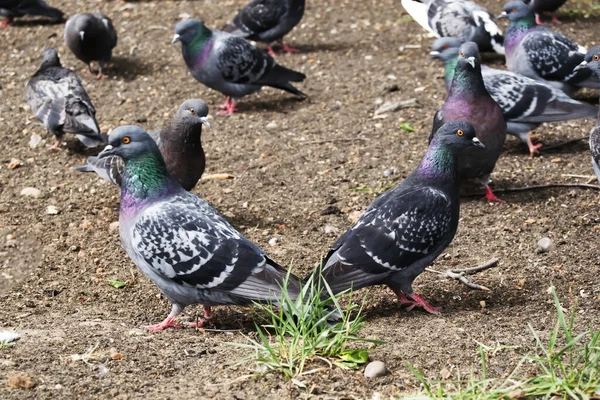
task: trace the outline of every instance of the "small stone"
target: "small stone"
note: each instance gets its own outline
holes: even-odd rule
[[[274,237],[275,238],[271,238],[268,242],[269,245],[272,246],[276,246],[278,242],[278,239]]]
[[[330,225],[326,225],[324,228],[324,232],[327,234],[337,234],[339,231],[339,229],[335,227]]]
[[[109,228],[109,232],[115,232],[119,230],[119,222],[117,221],[110,223]]]
[[[120,360],[124,358],[125,356],[125,355],[121,353],[116,352],[111,354],[111,359],[114,360]]]
[[[537,244],[536,253],[546,253],[554,249],[555,247],[551,239],[547,237],[544,237],[539,240]]]
[[[23,373],[19,373],[8,376],[8,386],[13,389],[32,389],[35,385],[31,378],[27,375]]]
[[[385,169],[383,173],[384,177],[389,177],[393,175],[394,173],[394,171],[389,169]]]
[[[30,148],[36,148],[42,140],[42,138],[40,135],[36,134],[32,134],[30,138],[29,145]]]
[[[271,122],[270,123],[266,125],[266,129],[268,130],[272,130],[277,129],[278,125],[273,121]]]
[[[486,308],[486,302],[483,300],[482,299],[479,303],[481,308],[484,309]]]
[[[37,198],[39,198],[41,195],[41,191],[35,188],[31,187],[27,187],[23,189],[22,190],[20,193],[22,196]]]
[[[265,364],[258,364],[256,367],[254,372],[257,374],[263,374],[267,372],[268,372],[269,369],[267,365]]]
[[[76,245],[72,245],[74,246],[70,246],[69,250],[72,252],[76,252],[79,251],[79,247]]]
[[[10,170],[15,169],[22,165],[22,162],[19,160],[14,158],[9,162],[8,167]]]
[[[56,215],[60,212],[59,211],[56,206],[50,205],[48,205],[46,210],[46,214],[52,215]]]
[[[383,376],[388,372],[384,363],[380,361],[371,361],[366,367],[364,372],[364,376],[367,378],[374,378]]]

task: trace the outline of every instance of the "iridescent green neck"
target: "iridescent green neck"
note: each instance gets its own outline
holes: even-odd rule
[[[194,38],[190,42],[186,43],[186,47],[194,54],[202,50],[205,45],[210,39],[212,36],[212,31],[203,24],[200,24],[198,28],[197,32]]]
[[[446,60],[445,64],[444,79],[447,84],[449,84],[452,82],[458,60],[458,54],[457,56],[448,60]]]
[[[470,68],[470,66],[466,67],[458,68],[455,67],[454,74],[449,92],[449,97],[455,95],[460,95],[462,99],[466,100],[475,98],[486,91],[481,73],[481,69],[478,65],[471,71],[466,71],[465,68]]]
[[[168,186],[170,179],[164,162],[158,150],[154,152],[144,154],[136,158],[127,160],[124,168],[122,188],[122,196],[132,196],[138,199],[143,199],[161,195]]]
[[[449,147],[449,146],[439,142],[439,141],[435,136],[430,144],[426,153],[419,165],[417,169],[419,176],[435,179],[445,178],[450,179],[455,179],[457,175],[456,162],[456,156]]]

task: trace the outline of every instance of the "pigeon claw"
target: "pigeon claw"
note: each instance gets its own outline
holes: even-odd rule
[[[234,113],[236,111],[237,101],[231,99],[233,98],[227,96],[225,104],[219,106],[220,111],[216,114],[219,115],[230,115]]]
[[[543,25],[543,23],[542,22],[539,14],[536,14],[535,16],[535,20],[537,25]]]
[[[279,52],[280,53],[299,53],[300,51],[299,49],[290,47],[287,44],[283,43],[282,48]]]
[[[506,202],[500,199],[496,196],[488,185],[486,185],[486,192],[484,198],[485,199],[490,203],[493,202],[504,203]]]
[[[151,332],[156,332],[161,331],[169,327],[180,328],[181,328],[181,325],[174,322],[175,318],[175,317],[168,316],[165,320],[158,324],[152,325],[143,326],[143,327]]]
[[[275,57],[277,54],[273,49],[271,46],[267,46],[267,50],[268,54],[272,57]]]
[[[63,149],[59,146],[61,146],[61,140],[57,140],[51,145],[47,145],[47,150],[50,151],[60,151]]]
[[[13,19],[14,18],[7,18],[0,22],[0,28],[4,28],[8,26],[8,25],[12,23]]]
[[[558,24],[562,24],[562,22],[558,19],[556,15],[553,15],[552,18],[552,23]]]
[[[398,298],[401,305],[410,305],[407,309],[409,311],[417,307],[422,307],[426,311],[432,314],[437,315],[441,315],[441,308],[430,305],[430,304],[416,293],[406,294],[402,291],[398,290],[394,290]]]

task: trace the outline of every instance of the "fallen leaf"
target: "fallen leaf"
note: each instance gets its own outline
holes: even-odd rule
[[[114,360],[120,360],[124,358],[125,356],[124,354],[120,353],[114,353],[112,354],[111,355],[111,359]]]
[[[15,169],[22,165],[22,163],[20,160],[12,158],[8,165],[9,169]]]
[[[23,373],[17,373],[8,377],[8,386],[13,389],[29,389],[34,388],[35,384],[31,378],[27,375]]]
[[[527,219],[525,222],[525,224],[530,225],[535,223],[536,221],[535,219],[531,218]]]
[[[119,289],[127,286],[127,283],[122,281],[114,280],[108,280],[108,283],[115,288]]]
[[[507,396],[512,399],[520,399],[525,397],[526,396],[526,392],[524,390],[520,389],[516,389],[508,393]]]
[[[409,124],[408,123],[404,123],[402,124],[401,125],[401,129],[408,132],[413,132],[415,131],[413,127]]]
[[[443,380],[448,380],[451,376],[452,375],[450,371],[446,368],[445,367],[440,371],[440,375]]]

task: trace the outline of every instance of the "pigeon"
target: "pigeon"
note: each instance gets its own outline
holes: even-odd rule
[[[507,127],[502,110],[487,91],[482,76],[480,58],[477,46],[474,42],[466,42],[461,45],[453,79],[445,102],[434,116],[433,129],[429,140],[431,141],[440,127],[445,123],[456,120],[466,120],[474,126],[477,136],[486,147],[486,151],[482,152],[477,149],[466,149],[459,159],[458,166],[459,176],[463,179],[480,179],[486,188],[485,198],[488,202],[495,201],[502,202],[493,193],[488,184],[489,178],[502,151],[506,137]]]
[[[42,0],[0,0],[0,15],[1,15],[7,18],[0,23],[0,28],[5,27],[11,23],[15,17],[21,17],[27,15],[48,17],[55,22],[64,22],[64,12],[50,6]]]
[[[497,25],[492,15],[484,8],[472,2],[463,0],[402,0],[401,2],[406,11],[412,16],[414,20],[426,30],[437,37],[454,37],[464,42],[471,41],[476,42],[482,52],[495,52],[499,54],[504,54],[503,35],[501,30]]]
[[[211,305],[250,305],[255,302],[279,304],[282,294],[282,287],[286,281],[290,298],[296,299],[300,292],[300,280],[272,260],[260,249],[232,227],[227,220],[206,202],[183,188],[169,173],[156,143],[142,128],[135,126],[122,126],[115,129],[109,137],[109,145],[98,155],[99,159],[116,156],[125,160],[121,186],[119,229],[122,246],[132,260],[149,279],[153,281],[172,304],[171,312],[163,322],[145,327],[151,331],[159,331],[169,327],[178,327],[175,317],[191,304],[202,304],[205,308],[205,318],[211,318]],[[200,321],[190,326],[201,326],[206,321]]]
[[[590,138],[589,143],[592,156],[592,162],[595,173],[598,180],[600,183],[600,113],[598,113],[596,125],[590,134]],[[597,75],[600,79],[600,46],[595,46],[588,51],[584,59],[575,69],[578,70],[586,69],[591,71]]]
[[[99,65],[99,70],[96,77],[99,79],[106,77],[103,73],[103,69],[106,62],[110,61],[112,56],[112,50],[117,44],[117,34],[109,17],[99,13],[81,13],[70,17],[65,25],[64,36],[65,43],[78,59],[82,61],[88,65],[89,72],[92,73],[91,66],[91,61],[97,61]]]
[[[553,122],[584,118],[594,118],[598,112],[598,107],[575,100],[571,98],[563,92],[543,82],[534,80],[508,71],[491,68],[483,65],[481,68],[484,85],[491,96],[502,109],[506,120],[508,133],[516,136],[528,145],[531,158],[542,145],[541,144],[533,145],[529,134],[543,122]],[[450,86],[454,73],[454,69],[458,60],[460,41],[453,38],[439,38],[434,43],[430,55],[434,58],[441,59],[445,64],[445,72],[444,76],[447,90]]]
[[[37,119],[51,132],[56,136],[57,140],[49,149],[59,149],[62,136],[66,133],[75,134],[80,141],[87,147],[97,147],[107,142],[107,137],[101,132],[95,117],[96,111],[80,80],[72,70],[62,67],[58,54],[54,48],[44,48],[43,53],[43,63],[26,84],[26,99]]]
[[[205,169],[205,154],[201,143],[202,125],[210,126],[208,119],[208,106],[200,99],[190,99],[181,104],[171,123],[161,131],[154,131],[148,132],[157,143],[167,167],[169,174],[186,190],[191,191],[200,179]],[[93,156],[87,158],[87,164],[75,169],[81,172],[96,172],[101,178],[117,186],[121,186],[124,165],[123,160],[117,156],[100,158]]]
[[[560,7],[566,3],[566,0],[527,0],[524,1],[535,14],[536,22],[538,25],[542,25],[540,14],[544,12],[548,12],[552,13],[552,23],[561,23],[556,16],[556,12]]]
[[[305,75],[277,64],[272,57],[252,45],[243,38],[224,32],[207,28],[202,21],[191,19],[178,22],[175,28],[175,33],[172,43],[181,42],[183,57],[191,73],[195,79],[212,89],[218,91],[227,96],[226,103],[220,107],[222,111],[218,114],[230,114],[234,113],[239,99],[246,95],[257,92],[264,86],[269,86],[286,91],[298,96],[306,96],[289,82],[300,82],[305,79]]]
[[[290,47],[281,40],[287,34],[299,23],[303,16],[305,5],[305,0],[253,0],[241,10],[240,10],[231,23],[227,24],[222,30],[250,40],[262,42],[268,44],[268,53],[272,56],[276,55],[271,46],[271,42],[279,42],[282,46],[281,52],[286,53],[296,53],[300,50]]]
[[[538,80],[546,81],[570,95],[580,87],[586,87],[600,89],[600,80],[588,70],[573,71],[574,67],[580,64],[586,54],[586,49],[574,43],[562,35],[542,26],[537,25],[532,11],[523,2],[516,0],[506,4],[502,13],[498,18],[508,18],[510,22],[505,34],[505,44],[507,67],[510,71]]]
[[[385,192],[372,203],[355,224],[337,240],[322,263],[322,276],[334,295],[351,288],[356,290],[369,286],[383,284],[388,285],[398,297],[401,304],[410,304],[409,309],[419,306],[431,313],[439,314],[439,308],[432,306],[412,290],[413,280],[446,249],[453,239],[458,226],[460,207],[458,165],[461,154],[468,149],[484,152],[485,147],[476,136],[474,127],[465,121],[452,121],[441,126],[432,139],[425,155],[416,170],[397,186]]]

